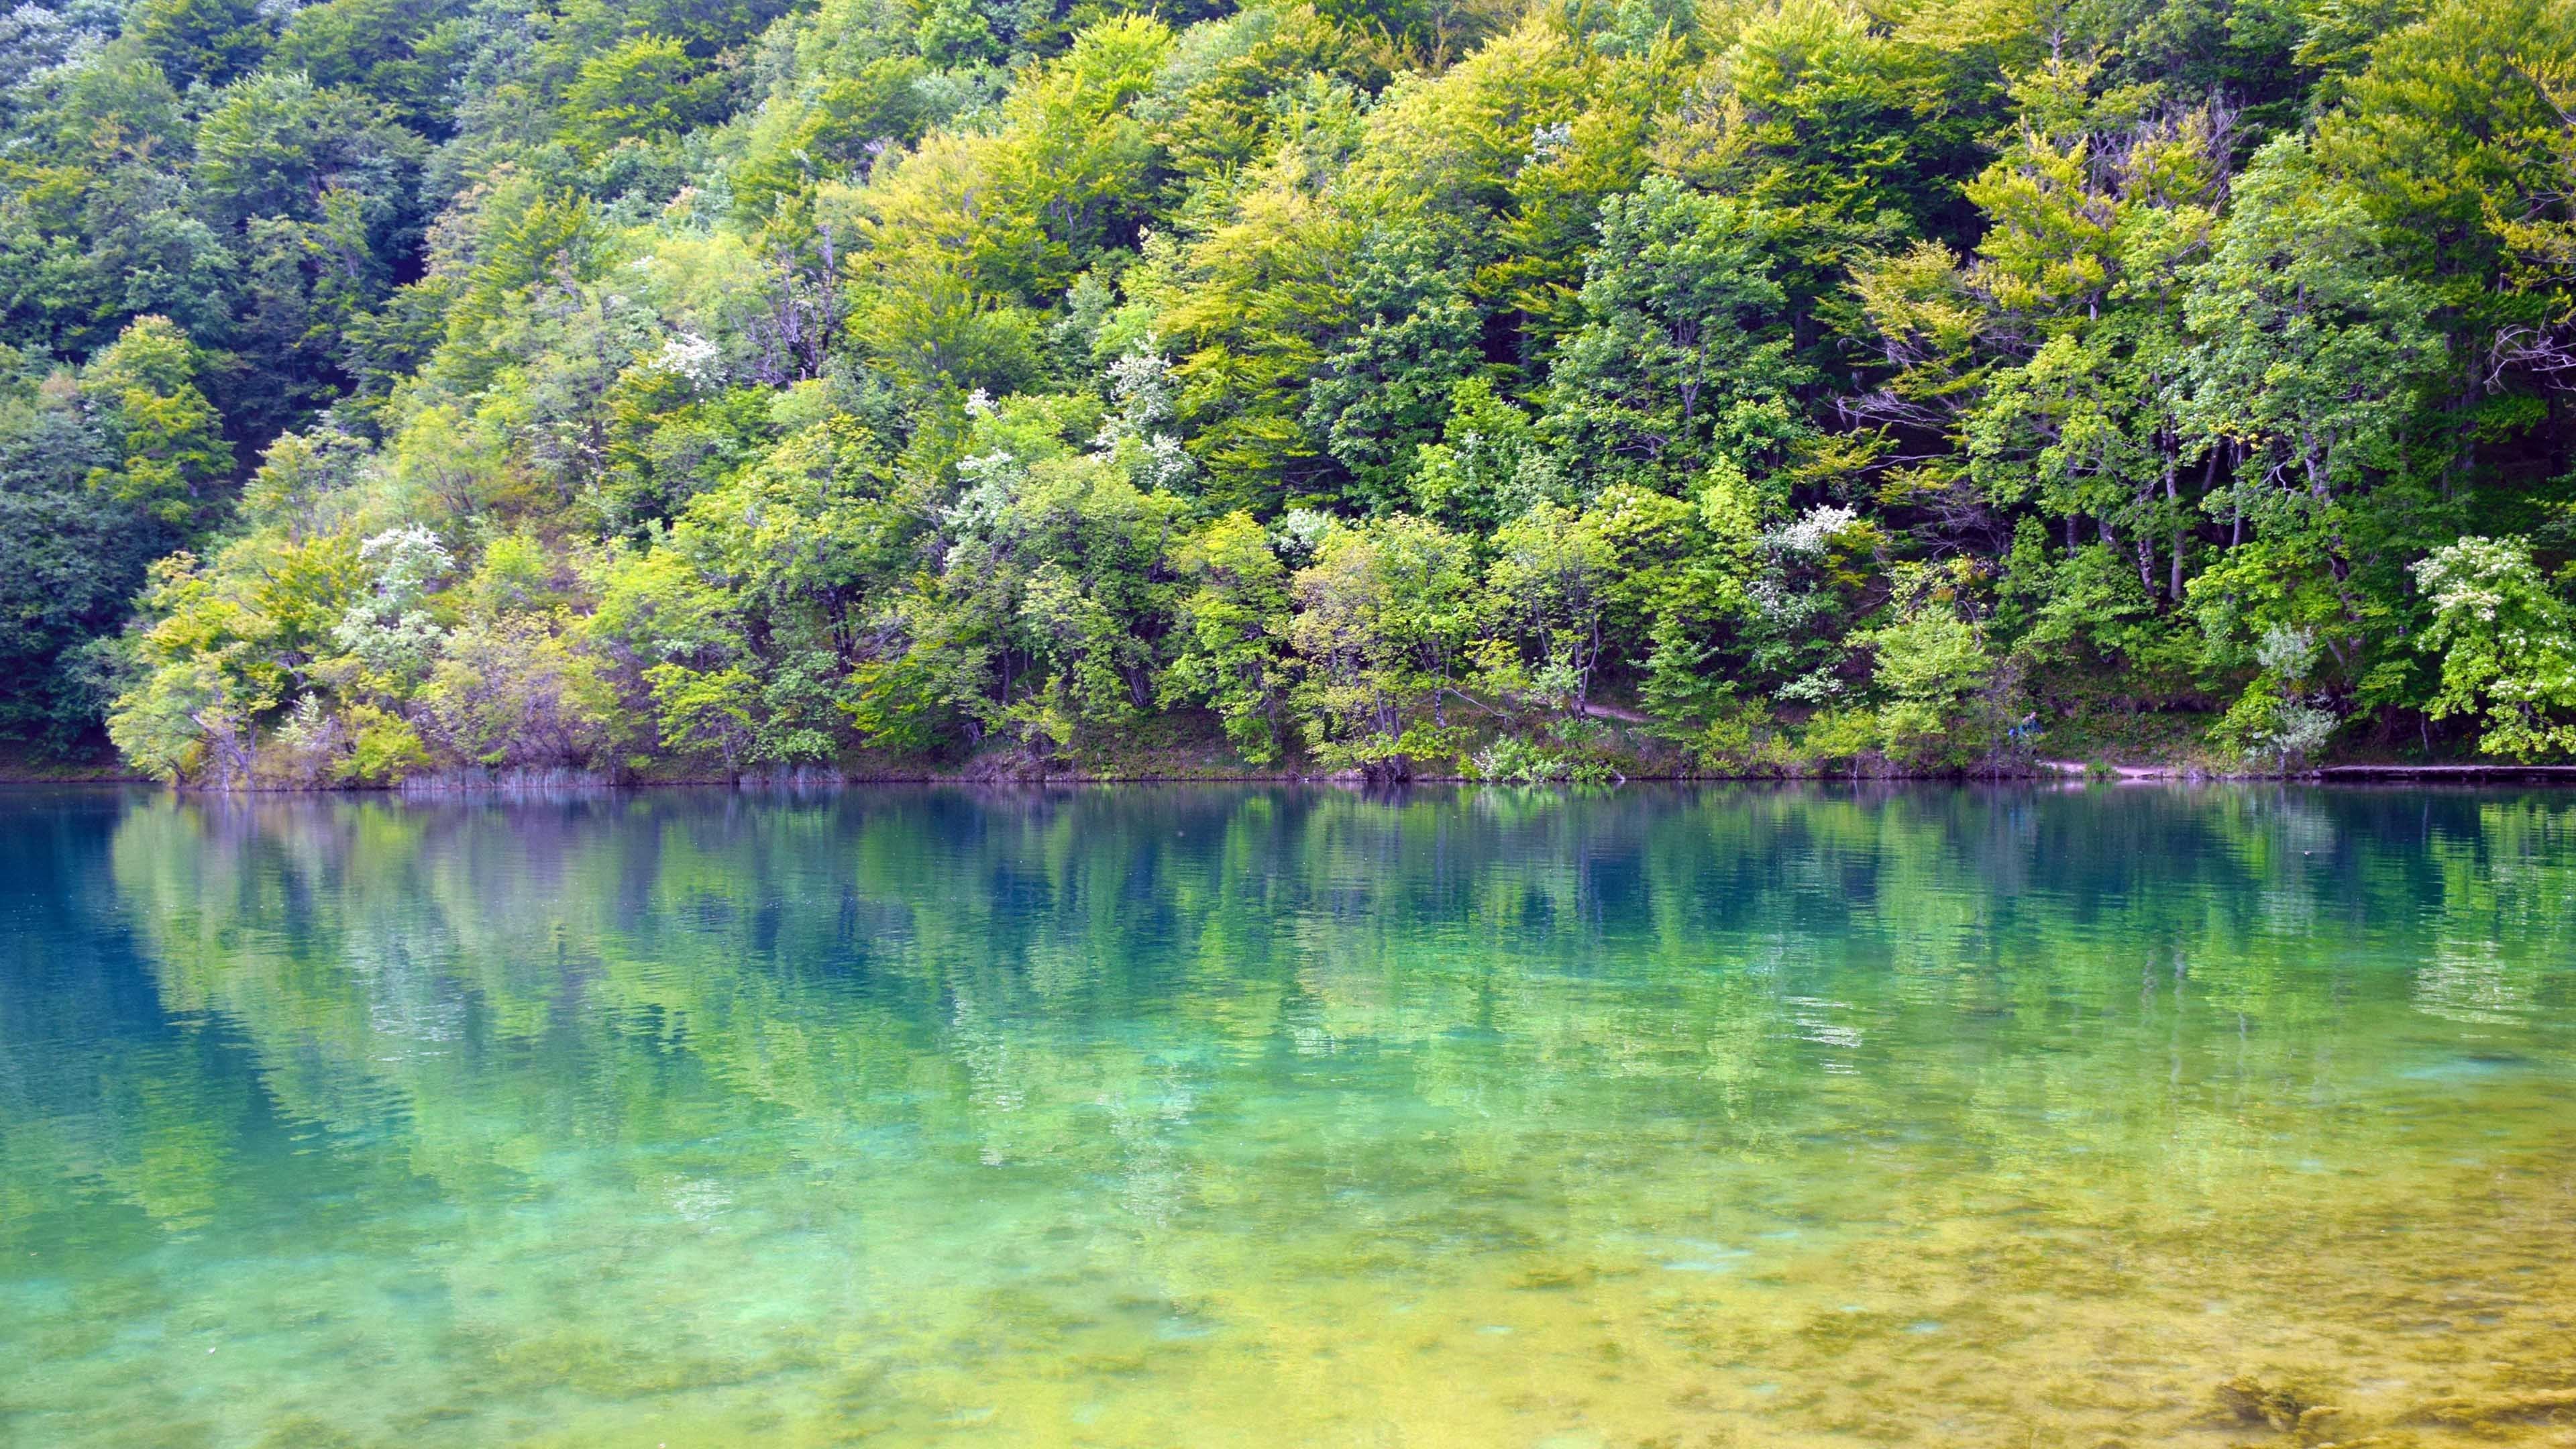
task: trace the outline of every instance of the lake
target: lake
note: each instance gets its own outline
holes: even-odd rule
[[[655,792],[448,802],[15,789],[0,809],[0,1443],[31,1446],[962,1445],[1770,1446],[2564,1442],[2576,1420],[2576,794],[2247,788],[1630,788],[1601,792],[1124,787],[1050,791]]]

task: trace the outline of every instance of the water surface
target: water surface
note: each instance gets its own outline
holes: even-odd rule
[[[0,1443],[32,1445],[1162,1445],[1574,1446],[2566,1443],[2576,1411],[2576,795],[2250,789],[1421,791],[1390,800],[1334,791],[1120,788],[1059,793],[869,790],[807,797],[669,793],[463,803],[22,791],[0,800]]]

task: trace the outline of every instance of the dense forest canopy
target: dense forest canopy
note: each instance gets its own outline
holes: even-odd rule
[[[2125,742],[2282,766],[2338,750],[2535,759],[2576,755],[2576,4],[2562,0],[1413,0],[1142,6],[953,0],[66,0],[0,20],[0,731],[52,752],[109,739],[133,767],[203,783],[364,783],[474,765],[699,774],[894,760],[1084,761],[1161,739],[1218,739],[1244,764],[1578,777],[1646,738],[1695,769],[1972,768],[2031,748]]]

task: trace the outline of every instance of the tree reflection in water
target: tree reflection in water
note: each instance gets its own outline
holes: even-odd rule
[[[1602,794],[1111,787],[1059,792],[652,793],[473,803],[27,793],[0,806],[0,875],[13,922],[0,998],[0,1434],[29,1444],[959,1442],[2092,1444],[2186,1434],[2464,1444],[2564,1432],[2576,1186],[2576,802],[2544,794],[2244,790],[1628,789]]]

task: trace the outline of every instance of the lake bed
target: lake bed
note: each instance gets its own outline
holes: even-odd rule
[[[56,789],[0,794],[0,1438],[33,1445],[1675,1445],[2564,1442],[2576,1399],[2576,797],[2535,790],[1632,787],[1598,792],[1122,786],[1056,791],[667,792],[438,802]]]

